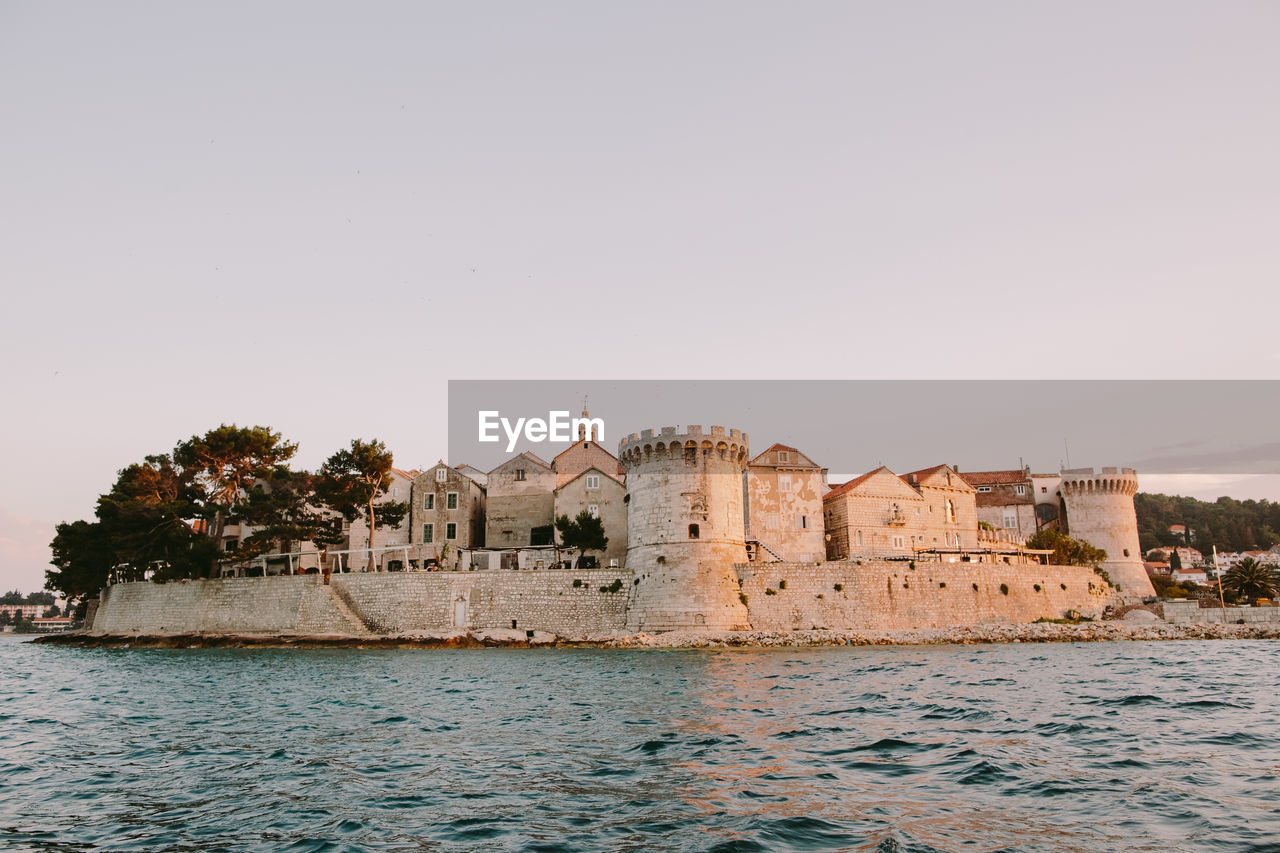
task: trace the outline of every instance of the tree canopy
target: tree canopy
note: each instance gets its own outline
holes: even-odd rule
[[[1027,539],[1027,547],[1033,549],[1053,550],[1050,562],[1059,565],[1068,565],[1097,566],[1107,559],[1106,551],[1081,540],[1074,539],[1053,528],[1044,528]]]
[[[1134,497],[1142,551],[1145,553],[1155,547],[1190,546],[1208,555],[1216,545],[1218,550],[1234,552],[1268,548],[1280,542],[1280,503],[1263,500],[1239,500],[1223,496],[1213,503],[1188,497],[1140,493]],[[1186,533],[1169,530],[1176,525],[1185,525]]]
[[[340,541],[341,529],[317,498],[318,475],[287,467],[298,446],[265,426],[242,427],[225,424],[179,443],[171,454],[152,455],[121,470],[111,488],[97,499],[95,519],[59,523],[51,547],[53,568],[46,571],[46,588],[74,597],[88,596],[105,586],[111,576],[136,580],[151,571],[157,579],[194,578],[210,574],[220,562],[244,560],[305,541],[323,545]],[[230,554],[220,547],[227,524],[235,521],[247,532]],[[405,504],[400,514],[380,509],[380,518],[396,524],[408,509]]]
[[[348,448],[337,451],[323,464],[315,482],[315,497],[323,505],[339,513],[350,522],[362,517],[368,526],[370,558],[372,566],[377,525],[398,525],[409,512],[408,502],[384,500],[393,479],[393,456],[382,441],[354,439]]]
[[[588,551],[602,551],[607,548],[608,540],[605,534],[602,520],[597,516],[592,515],[588,510],[582,509],[573,520],[566,515],[557,516],[555,526],[561,537],[561,543],[564,547],[584,553]]]

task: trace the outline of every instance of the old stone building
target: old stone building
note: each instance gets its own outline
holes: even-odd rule
[[[574,518],[583,510],[600,519],[607,539],[605,552],[589,554],[604,566],[621,566],[625,562],[628,542],[626,488],[621,479],[609,471],[616,471],[616,465],[611,465],[605,470],[591,466],[555,489],[555,515]]]
[[[556,479],[552,466],[531,452],[524,452],[502,463],[488,473],[485,545],[491,548],[507,548],[551,544],[554,519],[554,495]]]
[[[823,518],[823,496],[826,491],[826,470],[795,448],[779,444],[775,444],[749,462],[747,469],[747,539],[762,545],[777,558],[792,561],[815,561],[823,559],[826,553]]]
[[[922,513],[924,521],[923,539],[917,542],[917,548],[948,550],[957,549],[976,549],[978,525],[976,505],[976,491],[949,465],[940,465],[902,475],[902,479],[920,493],[926,504]]]
[[[485,529],[486,495],[483,487],[465,474],[441,461],[414,477],[411,491],[410,532],[411,544],[423,546],[418,550],[424,560],[432,558],[439,559],[445,548],[455,556],[459,549],[481,547],[484,543]]]
[[[881,466],[830,490],[823,498],[824,527],[827,535],[826,554],[828,560],[870,559],[876,557],[909,557],[917,546],[926,541],[925,497],[886,467]]]
[[[375,550],[373,565],[370,566],[369,553],[359,551],[369,547],[368,525],[362,516],[348,523],[343,522],[344,542],[338,547],[353,552],[344,559],[344,566],[354,571],[385,570],[399,571],[407,568],[403,553],[385,552],[380,549],[411,545],[411,533],[410,514],[406,514],[400,523],[392,526],[380,525],[376,528],[373,546]],[[413,482],[419,472],[392,468],[390,481],[380,502],[410,502]]]
[[[1003,532],[1013,541],[1026,539],[1034,534],[1038,528],[1036,509],[1035,487],[1029,468],[975,472],[961,472],[961,477],[974,488],[978,523],[989,525],[993,531]]]
[[[619,459],[592,439],[580,439],[553,459],[551,464],[555,474],[555,484],[557,489],[591,468],[596,468],[619,481],[624,481],[624,474]]]

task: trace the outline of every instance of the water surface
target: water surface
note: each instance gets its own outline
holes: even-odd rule
[[[715,851],[1152,850],[1280,851],[1280,726],[1275,715],[1280,644],[1266,641],[1177,642],[699,651],[603,650],[146,650],[46,648],[0,637],[0,848],[40,850]]]

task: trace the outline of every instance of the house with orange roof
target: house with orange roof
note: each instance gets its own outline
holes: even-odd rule
[[[924,521],[923,540],[918,543],[917,548],[977,550],[978,518],[976,504],[976,491],[953,467],[943,464],[901,475],[903,480],[920,494],[926,503],[922,514]]]
[[[1017,542],[1033,535],[1038,530],[1035,489],[1029,468],[990,471],[960,472],[960,476],[974,488],[977,517],[979,522],[988,524],[994,531],[999,531]]]
[[[796,448],[776,443],[748,462],[746,473],[747,486],[746,521],[748,544],[759,543],[766,547],[755,550],[758,556],[762,550],[786,561],[813,562],[824,560],[826,553],[823,516],[823,494],[828,491],[826,481],[827,470]]]
[[[828,560],[851,560],[886,556],[911,557],[914,548],[924,535],[924,514],[926,503],[922,495],[887,467],[881,466],[831,489],[822,498],[824,526],[826,534],[826,555]]]

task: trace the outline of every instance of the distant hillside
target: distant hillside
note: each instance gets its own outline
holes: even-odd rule
[[[1140,493],[1134,497],[1141,545],[1144,552],[1158,546],[1189,545],[1208,555],[1215,544],[1219,551],[1236,551],[1269,548],[1280,540],[1280,503],[1250,500],[1241,501],[1223,496],[1213,503],[1187,497]],[[1190,533],[1188,538],[1169,532],[1170,525],[1185,525]]]

